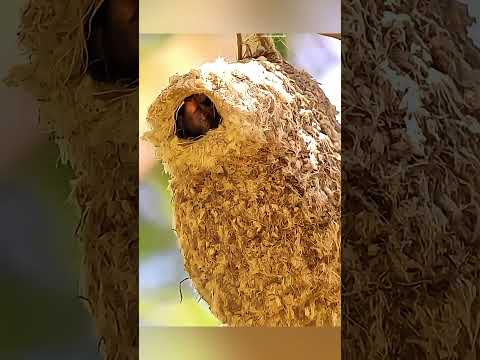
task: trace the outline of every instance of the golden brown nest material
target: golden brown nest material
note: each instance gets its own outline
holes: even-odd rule
[[[171,178],[170,185],[173,196],[175,226],[184,258],[185,267],[196,289],[221,321],[232,326],[340,326],[340,127],[335,118],[336,110],[311,76],[285,62],[276,54],[271,62],[264,57],[228,63],[221,59],[201,66],[185,75],[172,77],[169,85],[150,107],[147,118],[152,130],[144,136],[157,147],[157,152]],[[211,99],[222,119],[220,125],[195,140],[180,139],[175,134],[175,115],[185,98],[196,93],[205,94]],[[257,42],[250,47],[251,54],[268,49]]]
[[[480,325],[478,293],[479,289],[478,272],[480,229],[480,114],[478,104],[480,53],[465,31],[471,20],[466,14],[466,7],[455,1],[439,2],[420,0],[416,1],[369,2],[364,8],[359,2],[342,1],[343,76],[342,89],[342,177],[343,181],[342,234],[343,255],[342,342],[345,357],[351,359],[402,358],[423,359],[474,359],[479,352],[478,331]]]
[[[78,1],[30,0],[22,16],[18,42],[30,56],[29,62],[15,67],[7,80],[7,84],[21,86],[38,98],[41,127],[53,134],[60,150],[61,161],[71,164],[77,177],[72,184],[71,198],[81,210],[81,219],[76,233],[83,244],[85,283],[82,292],[96,321],[96,325],[101,347],[108,359],[133,359],[138,351],[138,230],[136,225],[138,221],[137,199],[138,195],[138,96],[137,89],[128,85],[100,83],[91,79],[87,74],[88,59],[85,26],[103,1]]]

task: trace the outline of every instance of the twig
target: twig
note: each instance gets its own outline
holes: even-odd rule
[[[340,40],[341,40],[341,33],[317,33],[320,35],[334,38]]]
[[[187,277],[185,278],[179,282],[179,286],[180,298],[180,303],[182,303],[183,297],[182,291],[181,287],[182,283],[191,278]]]
[[[238,61],[242,60],[243,55],[242,52],[242,38],[241,33],[237,33],[236,37],[237,39],[237,59]]]

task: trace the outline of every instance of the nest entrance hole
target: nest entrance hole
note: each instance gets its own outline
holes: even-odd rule
[[[206,94],[196,93],[185,98],[181,106],[177,110],[175,116],[175,135],[181,139],[197,139],[205,135],[209,131],[218,127],[222,121],[222,119],[213,102]]]

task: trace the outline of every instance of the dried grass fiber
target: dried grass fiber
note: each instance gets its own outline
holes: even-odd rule
[[[342,340],[344,357],[350,359],[477,359],[480,352],[478,337],[480,326],[479,278],[480,202],[480,125],[479,121],[480,51],[467,36],[467,28],[472,22],[465,5],[455,1],[419,1],[366,2],[342,1],[343,82],[342,87],[342,154],[343,210],[342,235],[343,305]]]
[[[174,223],[184,258],[185,267],[195,287],[217,317],[226,324],[233,326],[340,326],[340,127],[335,118],[336,112],[313,77],[275,56],[261,57],[228,63],[221,59],[201,66],[182,76],[176,75],[170,79],[170,84],[151,105],[147,117],[151,130],[144,136],[157,147],[157,152],[171,178],[170,187],[173,195]],[[212,100],[223,119],[219,127],[197,140],[183,140],[176,137],[174,116],[184,98],[195,93],[204,93]]]

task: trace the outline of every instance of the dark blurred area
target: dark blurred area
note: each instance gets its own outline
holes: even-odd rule
[[[387,358],[392,359],[476,359],[480,353],[478,338],[480,326],[478,251],[480,243],[480,144],[477,139],[480,132],[480,57],[479,38],[480,2],[475,0],[429,1],[360,2],[342,0],[342,306],[342,358],[355,359]]]
[[[73,171],[67,166],[60,164],[58,148],[37,125],[38,116],[36,102],[30,95],[17,88],[8,88],[1,82],[0,89],[3,111],[0,128],[0,215],[2,248],[0,254],[2,295],[0,301],[1,332],[0,337],[0,359],[99,359],[92,320],[83,301],[79,296],[81,283],[81,256],[80,245],[75,237],[75,228],[78,222],[78,211],[68,200]],[[16,34],[21,9],[26,1],[10,1],[3,4],[2,26],[4,53],[0,61],[0,75],[3,80],[12,65],[25,61],[17,49]]]
[[[93,335],[93,326],[90,316],[79,297],[80,267],[80,252],[79,245],[74,238],[74,231],[77,219],[75,208],[67,202],[71,172],[68,167],[57,165],[58,149],[44,137],[39,136],[29,149],[8,164],[8,167],[2,166],[0,196],[0,211],[4,249],[0,254],[0,262],[2,266],[1,280],[3,289],[1,302],[3,331],[0,351],[9,359],[86,359],[96,358],[96,341]],[[1,139],[4,144],[7,139]]]

